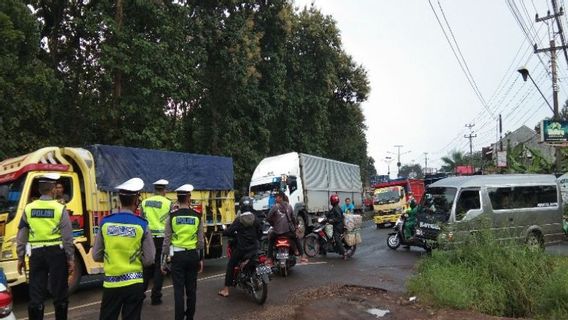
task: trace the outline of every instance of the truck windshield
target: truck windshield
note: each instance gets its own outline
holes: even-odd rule
[[[375,204],[379,204],[394,203],[400,201],[400,193],[398,189],[394,188],[388,188],[390,189],[378,190],[378,191],[375,195]]]
[[[11,220],[15,214],[19,201],[21,197],[23,187],[25,179],[25,175],[17,180],[5,183],[0,185],[0,213],[8,212],[9,215],[8,220]]]
[[[268,197],[274,189],[274,184],[270,183],[266,183],[268,184],[263,184],[252,186],[251,185],[250,191],[253,196],[255,200],[259,200]]]
[[[457,188],[439,187],[434,187],[426,189],[426,194],[422,200],[422,205],[425,207],[429,207],[437,213],[450,214],[457,191]],[[431,203],[427,203],[429,202],[428,198],[430,198],[428,195],[431,195],[431,199]]]

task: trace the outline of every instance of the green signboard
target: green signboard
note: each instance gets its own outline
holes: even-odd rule
[[[559,143],[568,142],[568,121],[543,120],[541,123],[541,141],[546,142],[555,143]]]

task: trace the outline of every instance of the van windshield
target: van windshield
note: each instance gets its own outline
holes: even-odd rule
[[[429,207],[437,213],[441,213],[449,215],[451,211],[455,198],[457,192],[457,188],[443,187],[434,187],[426,189],[426,196],[422,200],[422,205],[425,207]],[[428,203],[428,194],[431,195],[432,200],[430,201],[433,203]]]

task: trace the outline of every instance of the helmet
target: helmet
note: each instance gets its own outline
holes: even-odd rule
[[[252,211],[253,199],[247,196],[245,196],[241,198],[239,204],[239,208],[242,214],[242,212]]]
[[[417,205],[415,199],[411,199],[409,205],[411,209],[414,209],[416,206]]]
[[[340,200],[339,201],[339,196],[336,194],[332,194],[330,197],[330,201],[331,205],[336,205],[338,204]]]

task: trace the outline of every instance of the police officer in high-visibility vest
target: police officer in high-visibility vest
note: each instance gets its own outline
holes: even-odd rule
[[[53,302],[55,310],[55,316],[56,320],[67,319],[68,299],[68,276],[74,268],[74,248],[71,222],[65,207],[54,199],[55,193],[55,183],[60,178],[60,174],[54,173],[49,173],[39,177],[38,187],[41,197],[27,205],[20,221],[17,239],[18,271],[22,275],[25,268],[25,256],[29,255],[29,293],[30,301],[28,307],[28,316],[30,320],[43,319],[44,313],[44,301],[47,297],[49,284],[49,291],[53,297]]]
[[[171,256],[171,271],[174,290],[175,314],[175,320],[192,320],[195,313],[197,281],[197,274],[203,270],[204,249],[204,243],[203,228],[201,214],[191,208],[191,193],[193,190],[193,185],[187,184],[176,189],[179,207],[172,211],[166,223],[163,250],[164,260]],[[166,271],[165,265],[162,263],[162,272]],[[184,293],[187,295],[185,303],[184,301]]]
[[[104,270],[103,295],[101,303],[100,320],[116,320],[121,312],[123,320],[129,320],[140,319],[144,297],[143,268],[152,264],[154,260],[155,250],[151,233],[146,220],[133,214],[140,204],[139,192],[143,189],[144,183],[140,178],[133,178],[116,187],[118,189],[119,199],[122,207],[119,212],[105,217],[101,221],[93,249],[93,259],[98,262],[104,262]]]
[[[153,279],[153,285],[151,295],[151,305],[158,305],[162,303],[161,299],[162,295],[163,275],[161,271],[161,259],[164,233],[165,223],[172,208],[172,201],[165,197],[166,191],[166,187],[169,182],[163,178],[153,183],[156,194],[142,201],[141,210],[141,216],[147,219],[150,230],[152,234],[154,243],[156,250],[154,265],[144,269],[144,292],[148,288],[150,279]]]

